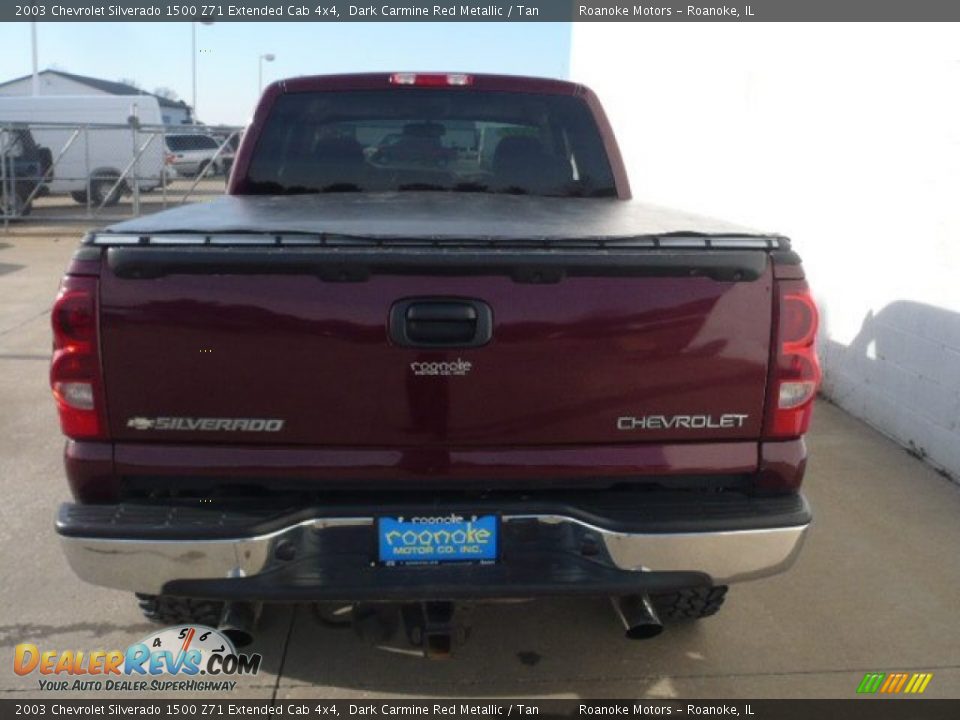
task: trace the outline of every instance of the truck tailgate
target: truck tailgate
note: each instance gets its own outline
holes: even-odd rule
[[[99,280],[102,358],[112,437],[120,441],[370,447],[563,445],[754,439],[760,438],[771,333],[772,273],[764,250],[751,250],[757,272],[739,279],[686,270],[682,263],[646,272],[639,252],[632,273],[586,268],[547,279],[445,259],[436,267],[368,267],[360,274],[339,276],[303,265],[271,265],[268,253],[259,267],[229,263],[229,251],[208,246],[197,250],[216,262],[191,268],[150,257],[169,248],[114,248]],[[477,347],[404,346],[391,336],[390,315],[396,303],[409,300],[442,301],[489,308],[492,317],[489,340]]]

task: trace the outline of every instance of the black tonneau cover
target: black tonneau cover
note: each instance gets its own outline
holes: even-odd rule
[[[125,235],[250,233],[267,234],[301,233],[383,239],[400,238],[486,240],[585,240],[647,237],[676,234],[746,238],[778,238],[729,223],[634,201],[437,192],[407,192],[399,193],[342,193],[284,196],[226,196],[207,203],[192,204],[111,225],[98,235],[109,242],[109,234]]]

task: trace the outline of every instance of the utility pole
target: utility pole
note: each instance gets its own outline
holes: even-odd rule
[[[32,96],[39,96],[40,90],[38,70],[38,60],[37,31],[36,22],[31,22],[32,58]]]
[[[271,53],[267,53],[259,56],[258,71],[258,98],[262,94],[263,88],[263,62],[273,62],[275,59],[275,55]]]
[[[191,58],[192,64],[192,116],[193,124],[198,124],[197,101],[197,33],[196,22],[191,22],[192,42]],[[202,22],[203,25],[210,25],[215,24],[212,22]]]
[[[192,66],[192,103],[191,110],[193,123],[196,124],[197,120],[197,50],[196,45],[197,39],[196,22],[191,22],[192,38],[192,48],[191,52]]]

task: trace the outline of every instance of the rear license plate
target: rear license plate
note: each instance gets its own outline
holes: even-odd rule
[[[493,562],[497,559],[498,529],[497,517],[492,515],[467,517],[453,515],[448,517],[429,517],[406,520],[402,518],[378,518],[377,528],[380,562],[391,564],[462,562]]]

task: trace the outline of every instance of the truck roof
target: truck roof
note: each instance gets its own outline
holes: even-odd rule
[[[572,95],[587,91],[584,85],[556,79],[529,76],[430,71],[426,72],[364,73],[313,75],[278,80],[267,89],[266,94],[274,87],[281,92],[299,92],[345,90],[382,89],[397,85],[395,81],[401,75],[409,78],[431,78],[458,77],[469,78],[469,84],[465,86],[449,85],[432,80],[430,87],[461,87],[464,91],[477,90],[499,92],[515,92]],[[415,79],[410,84],[417,83]]]

